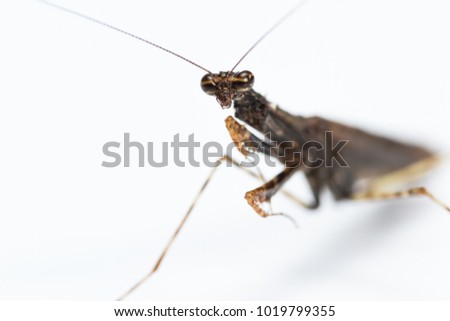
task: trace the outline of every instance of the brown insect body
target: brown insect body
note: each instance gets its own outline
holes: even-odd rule
[[[267,216],[271,214],[260,210],[260,206],[262,202],[268,201],[288,178],[296,171],[303,171],[313,192],[315,202],[307,207],[316,208],[319,204],[319,196],[324,187],[328,187],[334,196],[336,200],[351,199],[358,193],[366,192],[373,195],[374,191],[361,189],[359,182],[375,180],[387,175],[397,172],[421,162],[435,159],[434,154],[423,147],[407,144],[366,132],[362,130],[324,119],[320,117],[310,117],[294,116],[269,101],[250,87],[246,90],[228,99],[233,101],[235,117],[249,125],[265,137],[270,137],[270,141],[258,138],[245,129],[242,125],[237,125],[232,117],[227,119],[227,126],[233,140],[241,152],[248,154],[240,145],[250,142],[259,144],[257,151],[275,157],[288,167],[295,169],[278,179],[274,178],[272,186],[261,187],[257,193],[253,191],[247,193],[246,197],[252,207],[262,216]],[[332,132],[334,141],[347,141],[340,154],[346,163],[346,167],[334,162],[330,164],[323,163],[319,166],[304,166],[307,155],[302,155],[301,147],[310,142],[318,143],[324,147],[327,143],[325,139],[327,132]],[[323,160],[327,157],[324,149],[314,150],[314,158]],[[218,88],[215,94],[219,102],[229,94],[228,90],[224,92]],[[221,84],[225,89],[233,86],[231,80],[228,85]],[[274,144],[274,142],[290,142],[293,144]],[[256,204],[252,199],[258,195]],[[436,163],[430,161],[429,165]],[[407,179],[414,177],[402,177]],[[252,86],[254,80],[252,76]]]

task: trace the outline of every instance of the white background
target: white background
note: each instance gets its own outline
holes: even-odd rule
[[[204,72],[176,58],[133,39],[35,1],[2,1],[0,8],[0,124],[1,146],[0,187],[0,299],[115,299],[151,268],[209,171],[207,167],[165,168],[103,168],[102,145],[109,141],[123,142],[123,133],[130,132],[133,140],[158,144],[178,133],[185,138],[193,132],[199,142],[217,141],[226,144],[230,141],[222,120],[230,113],[222,111],[214,99],[203,94],[198,85]],[[246,205],[243,194],[259,184],[235,169],[221,168],[157,274],[131,297],[138,299],[450,299],[450,215],[426,199],[363,203],[337,203],[325,192],[321,209],[312,212],[296,207],[280,195],[272,202],[275,210],[292,214],[301,226],[297,230],[283,218],[261,219]],[[240,66],[255,72],[255,89],[293,114],[318,115],[407,141],[420,143],[439,153],[449,153],[450,67],[450,5],[447,1],[357,0],[311,0],[257,47]],[[228,70],[257,38],[292,7],[297,1],[150,1],[60,1],[56,2],[110,23],[176,51],[214,71]],[[450,165],[448,160],[421,183],[450,204]],[[308,198],[308,189],[300,177],[294,177],[287,188]],[[277,171],[265,169],[268,177]]]

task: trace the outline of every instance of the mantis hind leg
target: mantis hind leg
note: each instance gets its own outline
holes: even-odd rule
[[[335,169],[328,179],[327,184],[334,196],[336,200],[378,200],[397,199],[418,196],[422,196],[426,197],[446,210],[450,212],[450,207],[433,195],[429,190],[424,187],[416,187],[404,188],[405,184],[410,184],[422,176],[437,165],[440,159],[437,155],[433,155],[401,169],[376,177],[368,179],[362,179],[355,181],[354,173],[348,168]]]
[[[450,207],[443,202],[437,198],[424,187],[415,187],[393,192],[374,191],[370,191],[354,194],[351,199],[358,200],[379,200],[394,199],[405,198],[415,196],[424,196],[432,201],[446,210],[450,212]]]

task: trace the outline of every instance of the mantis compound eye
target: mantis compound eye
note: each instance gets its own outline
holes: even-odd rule
[[[231,81],[233,89],[234,89],[238,92],[245,92],[251,89],[254,83],[254,75],[249,71],[243,71],[238,73],[233,77]]]
[[[216,84],[215,84],[213,75],[209,74],[207,74],[201,78],[201,87],[204,92],[209,95],[215,95],[217,90]]]

